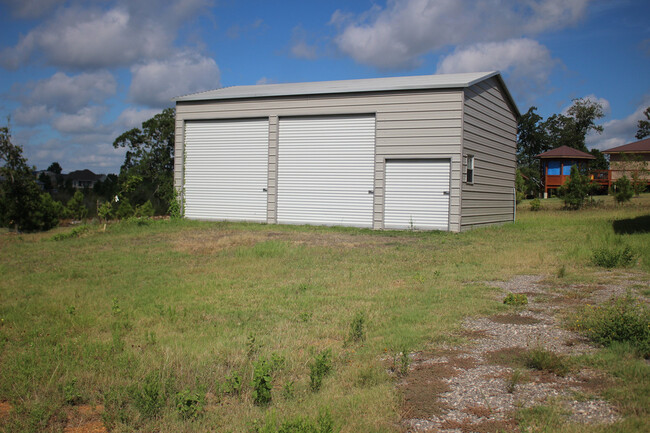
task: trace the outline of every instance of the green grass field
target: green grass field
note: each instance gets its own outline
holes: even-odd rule
[[[600,206],[576,212],[560,210],[560,201],[542,200],[542,211],[532,213],[525,202],[519,206],[516,223],[478,229],[459,234],[432,232],[393,232],[356,229],[181,221],[149,221],[90,226],[87,231],[62,228],[39,234],[0,233],[0,401],[12,408],[0,418],[0,429],[7,431],[62,431],[70,405],[103,405],[102,422],[112,431],[271,431],[269,426],[300,416],[315,420],[327,412],[340,432],[396,431],[400,407],[399,396],[387,368],[399,352],[436,347],[439,343],[459,340],[457,330],[464,316],[494,313],[503,308],[483,281],[506,280],[517,274],[544,274],[554,279],[562,267],[565,281],[592,283],[607,276],[591,263],[593,251],[604,246],[629,247],[636,257],[632,271],[650,274],[650,195],[646,194],[618,207],[606,196]],[[271,403],[255,405],[254,370],[265,358],[271,366]],[[311,390],[310,370],[316,356],[331,349],[332,370],[318,391]],[[647,421],[648,409],[636,408],[628,416]],[[363,318],[351,335],[351,324],[361,313]],[[648,379],[647,365],[635,366]],[[620,393],[625,394],[626,376],[623,372]],[[617,364],[616,357],[603,367]],[[650,392],[646,383],[644,401]]]

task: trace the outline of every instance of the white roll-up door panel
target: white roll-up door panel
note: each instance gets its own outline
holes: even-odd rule
[[[187,122],[185,133],[185,214],[186,218],[214,220],[233,220],[267,222],[268,144],[269,127],[268,120],[255,119],[200,122]]]
[[[384,227],[388,229],[430,229],[448,230],[449,214],[449,204],[450,164],[449,160],[387,160],[386,165],[385,182]]]
[[[363,227],[372,227],[374,171],[375,116],[284,118],[279,119],[277,217],[279,223],[294,224],[341,225]]]

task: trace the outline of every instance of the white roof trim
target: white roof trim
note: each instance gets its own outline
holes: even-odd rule
[[[500,81],[518,116],[519,111],[504,83],[499,71],[449,74],[364,79],[314,82],[253,85],[228,87],[177,97],[172,100],[176,102],[214,100],[304,95],[349,93],[383,91],[426,89],[465,88],[495,76]]]

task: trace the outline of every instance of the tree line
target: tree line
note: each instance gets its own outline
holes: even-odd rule
[[[169,108],[142,123],[142,128],[134,128],[121,134],[113,143],[114,148],[126,148],[125,158],[118,175],[108,175],[105,180],[96,182],[93,187],[81,190],[73,188],[71,182],[62,175],[62,168],[58,162],[52,163],[46,170],[54,174],[54,180],[43,172],[37,179],[34,174],[35,168],[29,165],[21,147],[13,143],[9,126],[0,128],[0,206],[0,226],[22,231],[32,231],[47,230],[56,226],[62,218],[82,220],[91,217],[97,217],[104,220],[128,218],[134,216],[154,216],[180,212],[173,188],[174,130],[175,109]]]

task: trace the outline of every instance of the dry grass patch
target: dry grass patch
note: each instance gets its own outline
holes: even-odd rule
[[[410,371],[401,387],[402,397],[403,401],[402,408],[402,419],[427,419],[433,415],[438,415],[449,409],[449,406],[439,400],[438,396],[450,390],[449,386],[443,379],[456,375],[457,371],[452,367],[445,363],[435,363],[437,364],[421,365]]]

